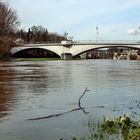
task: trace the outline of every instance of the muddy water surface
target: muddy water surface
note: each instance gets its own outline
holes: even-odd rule
[[[0,139],[4,140],[59,140],[61,137],[68,138],[74,134],[85,135],[88,129],[85,124],[91,115],[96,121],[104,116],[113,116],[126,113],[133,117],[140,113],[139,106],[140,98],[140,61],[124,61],[102,60],[85,60],[77,61],[45,61],[11,62],[0,62]],[[62,115],[62,116],[38,120],[28,120],[37,117],[42,117],[67,111],[78,107],[78,100],[87,86],[90,91],[85,94],[81,101],[81,105],[87,109],[88,115],[84,114],[82,110],[77,111]]]

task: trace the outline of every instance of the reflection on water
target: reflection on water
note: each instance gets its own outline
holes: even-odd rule
[[[87,127],[83,127],[90,115],[97,120],[103,116],[108,115],[118,115],[124,113],[132,115],[139,114],[140,90],[140,61],[124,61],[102,60],[84,60],[80,61],[43,61],[21,62],[1,62],[0,65],[0,135],[3,140],[27,139],[54,140],[59,139],[62,137],[68,137],[78,130],[78,133],[83,135],[87,131]],[[28,119],[47,116],[53,114],[64,112],[78,107],[78,100],[87,86],[90,91],[85,94],[81,101],[82,106],[85,107],[86,111],[90,112],[87,116],[80,110],[55,118],[33,121],[29,121]]]
[[[12,82],[11,82],[14,77],[14,73],[12,72],[13,71],[6,68],[5,69],[4,67],[0,69],[0,118],[5,117],[3,116],[7,115],[11,108],[14,104],[15,95],[14,93],[14,89],[12,87]]]

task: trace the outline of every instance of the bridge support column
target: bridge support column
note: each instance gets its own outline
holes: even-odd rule
[[[72,58],[72,54],[70,53],[62,53],[61,55],[61,59],[67,60],[71,60]]]

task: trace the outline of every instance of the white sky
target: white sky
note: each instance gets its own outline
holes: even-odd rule
[[[34,25],[41,25],[47,28],[49,32],[56,32],[59,34],[63,34],[64,32],[68,32],[69,36],[73,36],[75,40],[76,39],[85,40],[92,40],[97,39],[97,35],[96,28],[98,25],[99,32],[98,39],[102,39],[106,40],[115,39],[113,40],[124,39],[134,40],[140,38],[140,33],[139,35],[140,29],[139,30],[140,22],[140,0],[2,0],[8,3],[15,10],[16,10],[21,21],[21,28],[27,29]]]

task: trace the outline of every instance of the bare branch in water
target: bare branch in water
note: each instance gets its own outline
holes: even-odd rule
[[[75,111],[83,109],[84,108],[76,108],[65,112],[54,114],[43,117],[39,117],[30,119],[27,120],[36,120],[45,119],[49,118],[56,117],[69,113]]]
[[[81,108],[81,110],[82,110],[84,114],[88,114],[90,112],[86,112],[84,108],[81,107],[81,100],[82,98],[86,93],[86,92],[91,91],[87,89],[89,88],[86,88],[83,93],[79,98],[78,104],[79,108]]]
[[[82,95],[79,97],[78,104],[79,107],[77,108],[71,109],[71,110],[60,113],[49,115],[44,117],[40,117],[28,119],[29,120],[37,120],[50,118],[55,117],[57,117],[71,112],[81,110],[85,113],[83,114],[87,114],[90,112],[86,112],[85,109],[86,108],[81,107],[81,100],[83,96],[84,96],[87,91],[91,91],[87,89],[89,88],[86,88]]]
[[[86,88],[82,95],[79,97],[78,105],[81,106],[81,100],[83,96],[84,96],[87,91],[91,91],[87,89],[89,88]]]

